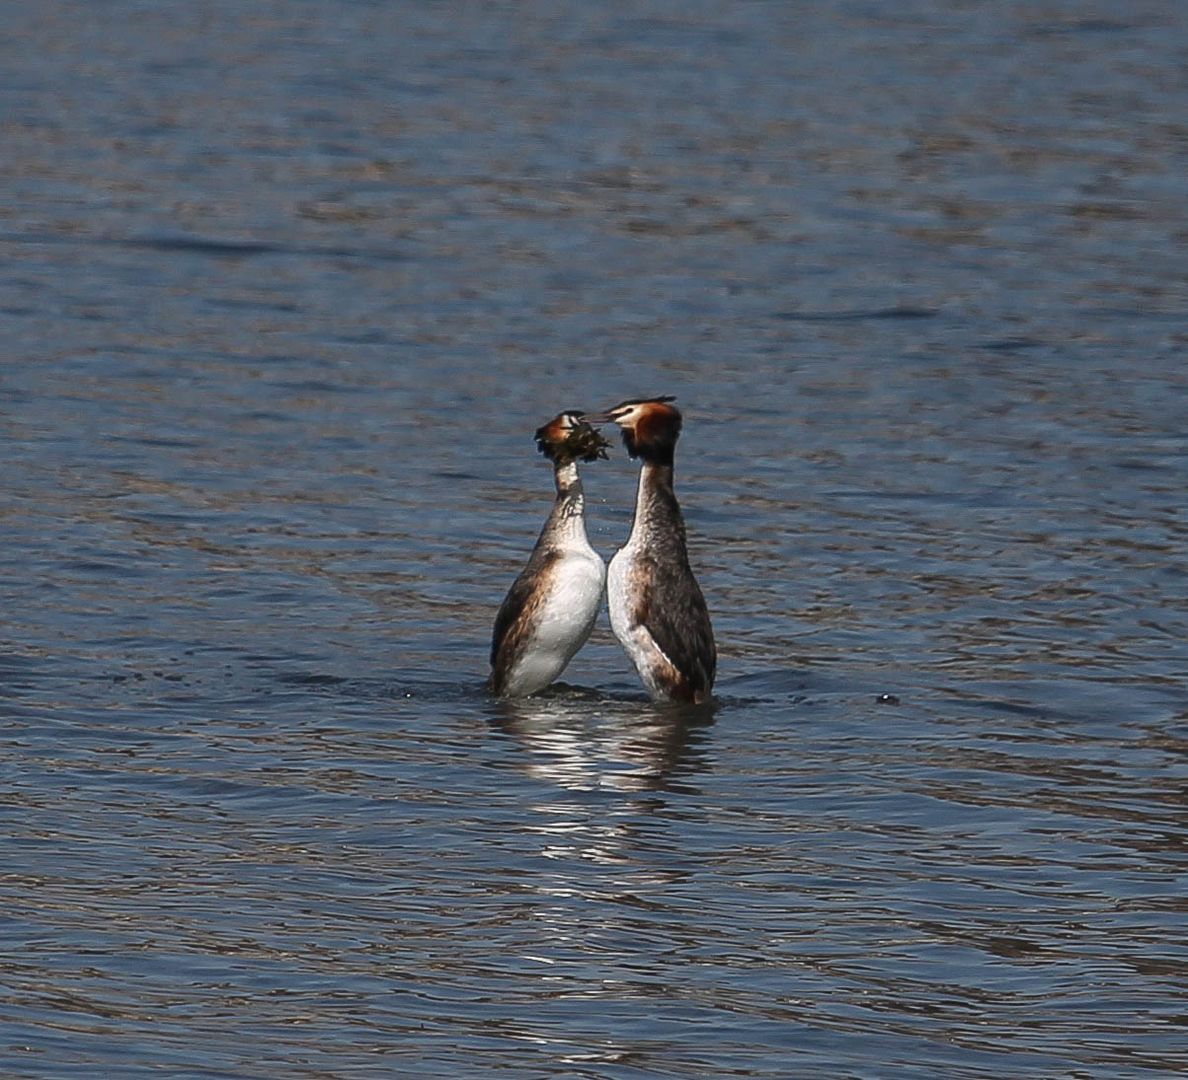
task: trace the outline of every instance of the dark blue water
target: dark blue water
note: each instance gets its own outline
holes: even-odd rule
[[[1170,3],[839,3],[2,5],[0,275],[4,480],[0,511],[0,1074],[13,1077],[541,1077],[1100,1078],[1168,1076],[1186,1067],[1185,812],[1188,703],[1188,363],[1187,19]],[[498,704],[482,694],[490,622],[548,510],[552,483],[530,433],[557,410],[674,393],[687,414],[677,478],[722,657],[716,706],[692,713],[649,705],[604,621],[556,691],[524,704]],[[622,452],[586,470],[591,540],[608,558],[628,531],[635,469]]]

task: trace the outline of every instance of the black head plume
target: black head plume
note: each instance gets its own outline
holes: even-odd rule
[[[539,451],[558,465],[576,461],[591,462],[606,458],[609,444],[596,429],[582,419],[583,413],[579,410],[566,410],[536,431],[535,436]]]

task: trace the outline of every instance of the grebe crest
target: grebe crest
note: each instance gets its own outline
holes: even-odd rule
[[[583,419],[583,414],[578,410],[565,410],[535,432],[535,437],[539,451],[557,465],[569,464],[575,461],[590,462],[607,458],[607,450],[610,445],[591,424]]]
[[[584,415],[581,420],[593,424],[612,422],[619,426],[625,447],[630,457],[661,463],[672,463],[673,452],[682,427],[682,415],[672,402],[676,399],[670,395],[651,398],[629,399],[601,413]]]

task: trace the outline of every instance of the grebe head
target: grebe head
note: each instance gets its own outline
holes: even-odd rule
[[[539,451],[556,464],[561,465],[577,461],[591,462],[607,456],[608,442],[583,418],[580,410],[568,410],[559,414],[536,431],[535,436]]]
[[[671,463],[672,452],[681,430],[682,418],[680,411],[670,403],[675,400],[671,395],[647,399],[629,399],[601,413],[583,415],[580,419],[591,424],[614,422],[621,428],[625,447],[632,458],[641,457],[647,460],[666,460]]]

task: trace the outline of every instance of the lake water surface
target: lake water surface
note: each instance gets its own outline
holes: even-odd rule
[[[470,3],[118,3],[4,4],[0,242],[4,483],[0,509],[0,1073],[7,1077],[1111,1078],[1169,1076],[1188,1067],[1185,818],[1188,693],[1188,277],[1188,18],[1172,3]],[[530,433],[557,410],[674,393],[687,414],[677,480],[721,652],[716,704],[693,712],[649,705],[604,620],[555,691],[516,705],[483,693],[491,620],[549,508],[552,481]],[[608,558],[628,533],[636,467],[618,449],[585,472],[591,541]]]

